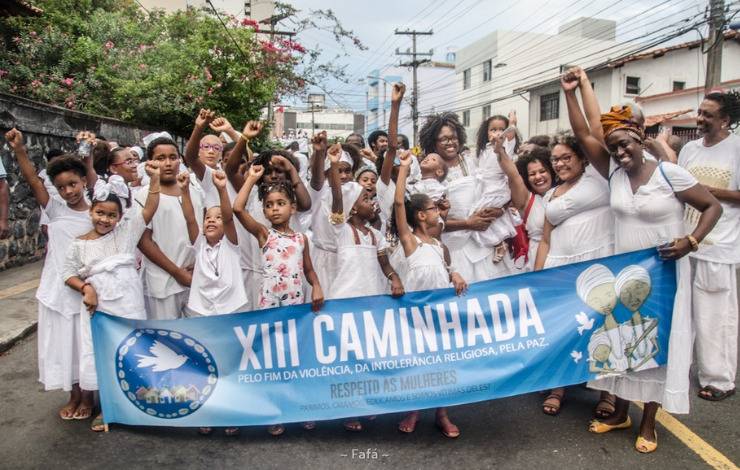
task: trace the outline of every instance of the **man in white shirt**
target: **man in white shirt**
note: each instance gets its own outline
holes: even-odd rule
[[[706,95],[698,110],[697,126],[703,137],[687,144],[680,152],[679,165],[687,169],[721,202],[723,214],[711,232],[691,255],[693,271],[692,310],[699,381],[701,386],[699,397],[712,401],[719,401],[734,393],[737,362],[738,304],[735,267],[740,261],[740,138],[730,132],[740,120],[740,95],[736,92],[724,93],[711,93]],[[687,224],[692,227],[698,220],[699,212],[688,206],[686,213]]]

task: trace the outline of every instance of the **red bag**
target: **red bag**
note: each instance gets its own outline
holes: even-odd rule
[[[535,199],[535,194],[532,193],[522,218],[522,223],[516,227],[516,234],[513,238],[513,254],[515,266],[522,268],[525,266],[528,261],[529,237],[526,228],[527,219]],[[523,257],[523,262],[518,261]]]

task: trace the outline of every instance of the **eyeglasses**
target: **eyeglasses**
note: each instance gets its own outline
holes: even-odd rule
[[[565,154],[565,155],[558,157],[551,157],[550,161],[553,166],[559,163],[563,163],[566,164],[570,163],[574,155],[572,154]]]
[[[422,211],[437,210],[439,209],[438,206],[435,205],[430,207],[422,209]]]
[[[111,163],[110,166],[117,166],[121,165],[134,166],[138,165],[139,161],[139,160],[132,158],[116,163]]]
[[[207,150],[212,150],[216,152],[220,152],[223,150],[223,146],[218,144],[200,144],[200,149]]]
[[[451,137],[443,136],[445,137],[441,137],[437,138],[437,142],[441,144],[446,144],[451,143],[458,142],[458,140],[457,136],[453,136]]]

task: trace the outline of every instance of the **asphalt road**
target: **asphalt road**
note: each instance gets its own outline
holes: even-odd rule
[[[0,468],[205,468],[376,468],[494,468],[635,469],[648,468],[692,469],[711,468],[703,459],[662,425],[658,426],[659,449],[655,454],[641,455],[633,449],[640,413],[638,407],[632,407],[633,429],[599,436],[588,433],[587,425],[598,394],[580,387],[570,388],[560,416],[550,418],[541,412],[542,395],[533,394],[452,408],[449,413],[461,430],[462,436],[455,440],[443,438],[433,425],[433,412],[425,411],[414,435],[402,435],[396,429],[398,415],[385,415],[366,423],[363,433],[351,433],[344,430],[339,422],[321,422],[315,431],[305,431],[296,425],[290,425],[283,436],[276,438],[268,435],[264,427],[244,428],[239,437],[228,437],[218,432],[208,437],[199,436],[191,429],[129,427],[113,425],[109,434],[89,432],[89,422],[62,422],[55,413],[68,397],[64,392],[44,392],[37,380],[35,333],[0,356]],[[709,403],[694,396],[691,415],[676,417],[700,438],[691,446],[714,450],[736,464],[740,462],[740,410],[737,396],[720,403]]]

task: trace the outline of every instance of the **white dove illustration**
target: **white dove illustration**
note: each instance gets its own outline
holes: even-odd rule
[[[581,358],[582,358],[582,353],[574,350],[574,351],[571,352],[570,355],[573,359],[575,363],[578,363]]]
[[[586,313],[581,312],[574,316],[576,320],[580,326],[576,328],[580,336],[582,335],[584,330],[591,330],[593,327],[594,319],[590,319]]]
[[[152,372],[160,372],[177,369],[183,365],[189,358],[184,355],[178,355],[171,349],[158,341],[156,339],[148,351],[154,356],[149,356],[138,354],[135,355],[140,358],[137,365],[138,369],[152,366]]]

